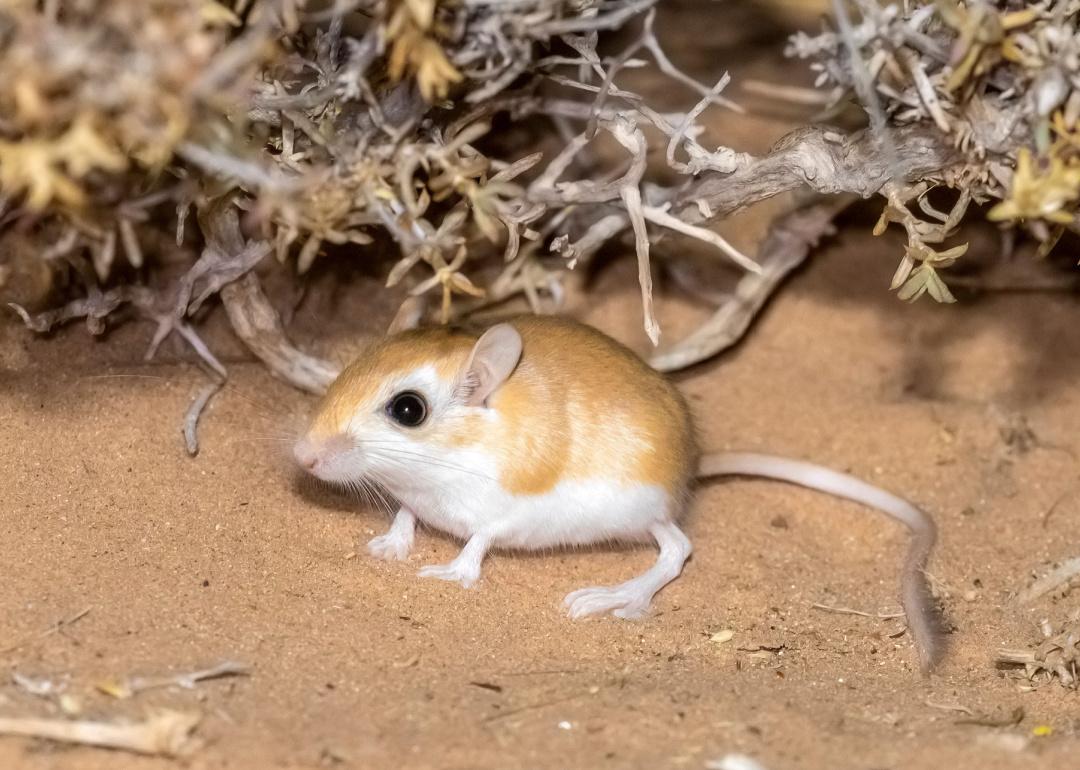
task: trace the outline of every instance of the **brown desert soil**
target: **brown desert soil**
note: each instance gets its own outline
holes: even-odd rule
[[[1078,694],[1053,683],[1026,693],[993,666],[997,649],[1035,644],[1043,617],[1058,627],[1078,611],[1077,595],[1054,595],[1024,606],[1015,595],[1061,559],[1078,556],[1080,395],[1074,386],[1080,341],[1074,297],[1059,293],[966,295],[957,305],[903,304],[886,290],[902,246],[896,237],[872,238],[873,208],[854,212],[778,295],[737,350],[677,377],[697,412],[705,446],[784,453],[847,470],[916,501],[937,519],[942,537],[930,569],[951,625],[949,655],[937,675],[923,679],[901,620],[825,612],[814,604],[894,614],[905,531],[878,514],[806,490],[738,478],[703,486],[685,524],[696,550],[682,577],[658,595],[652,616],[637,623],[608,618],[571,622],[560,609],[562,595],[578,587],[619,581],[644,570],[654,557],[648,548],[492,556],[475,590],[416,578],[418,566],[452,559],[457,544],[425,532],[409,562],[389,564],[368,559],[363,543],[388,525],[386,515],[300,481],[282,439],[299,426],[313,400],[273,380],[228,334],[218,313],[207,323],[207,337],[229,366],[231,381],[204,415],[199,456],[185,455],[179,429],[183,413],[205,379],[178,343],[147,364],[141,358],[152,329],[132,322],[93,342],[78,324],[44,340],[5,320],[0,326],[0,565],[0,715],[59,715],[52,703],[18,690],[7,673],[69,680],[87,719],[136,718],[163,707],[203,712],[202,747],[185,763],[192,768],[699,768],[732,752],[751,756],[770,770],[857,768],[1068,768],[1079,764]],[[716,73],[716,61],[732,61],[734,76],[805,82],[803,69],[779,62],[783,36],[747,4],[672,3],[661,19],[670,39],[687,38],[676,59],[694,74]],[[397,297],[379,295],[375,268],[330,291],[331,272],[322,274],[289,330],[304,347],[339,356],[385,326]],[[634,263],[620,253],[566,309],[646,353]],[[0,768],[160,768],[175,761],[3,737]],[[191,671],[227,659],[248,663],[252,675],[115,699],[93,689],[104,679]],[[754,115],[717,117],[714,139],[759,152],[801,118],[797,111],[746,97]],[[669,287],[657,299],[666,342],[679,339],[710,310]],[[768,213],[762,206],[722,228],[748,250],[759,241]],[[993,234],[978,230],[972,252],[997,249]],[[705,44],[696,33],[704,12],[713,34]],[[55,633],[41,634],[85,609],[89,613]],[[676,107],[665,85],[648,95]],[[732,275],[712,269],[718,285]]]

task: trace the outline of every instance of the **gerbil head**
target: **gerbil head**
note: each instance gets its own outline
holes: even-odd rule
[[[390,327],[389,334],[369,348],[335,380],[317,408],[307,432],[294,446],[294,455],[302,468],[322,480],[346,484],[376,483],[392,491],[450,469],[440,458],[449,447],[475,440],[475,434],[491,416],[488,399],[513,372],[522,354],[522,341],[518,332],[508,324],[495,325],[479,337],[444,327],[417,328],[421,315],[404,306]]]

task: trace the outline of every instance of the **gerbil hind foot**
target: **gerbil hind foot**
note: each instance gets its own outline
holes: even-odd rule
[[[572,592],[563,600],[569,616],[574,619],[607,612],[624,619],[637,619],[647,614],[655,593],[679,576],[685,562],[692,550],[689,540],[674,523],[665,522],[653,526],[650,530],[659,547],[659,553],[656,563],[644,574],[616,586],[606,587],[589,587]]]
[[[610,611],[615,616],[626,619],[637,619],[642,617],[648,612],[653,594],[633,584],[633,580],[617,586],[607,587],[590,587],[577,590],[567,595],[563,603],[568,610],[568,614],[573,620]]]
[[[414,543],[416,522],[415,516],[409,511],[403,508],[398,511],[389,530],[385,534],[374,538],[368,542],[367,547],[370,554],[376,558],[387,560],[405,560],[411,551]]]
[[[430,577],[458,583],[465,588],[471,588],[479,580],[481,573],[481,565],[489,545],[489,539],[480,535],[474,535],[466,544],[458,556],[450,563],[443,565],[432,565],[424,567],[417,573],[421,577]]]

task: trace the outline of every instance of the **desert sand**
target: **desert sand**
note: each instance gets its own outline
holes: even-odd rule
[[[271,378],[232,338],[217,311],[207,322],[205,335],[229,368],[231,380],[203,415],[199,456],[187,456],[179,430],[184,411],[206,379],[175,340],[148,364],[141,357],[153,329],[133,321],[94,341],[78,324],[41,339],[5,316],[0,324],[0,565],[0,715],[56,715],[55,705],[8,682],[8,672],[68,681],[87,719],[138,718],[158,708],[200,711],[203,746],[186,761],[191,768],[699,768],[732,752],[751,756],[770,770],[857,768],[1063,768],[1075,766],[1079,743],[1075,693],[1052,683],[1026,693],[993,665],[997,649],[1033,646],[1043,617],[1060,627],[1078,608],[1076,595],[1052,595],[1025,605],[1015,595],[1061,560],[1078,555],[1080,396],[1072,385],[1080,338],[1075,296],[1063,293],[964,293],[956,305],[902,304],[886,289],[902,247],[897,236],[871,237],[875,204],[850,212],[800,273],[788,282],[737,349],[677,377],[697,414],[706,447],[777,452],[845,469],[918,503],[938,521],[941,541],[930,568],[949,622],[950,654],[933,678],[920,677],[910,640],[898,613],[898,569],[907,537],[902,528],[872,511],[780,483],[734,479],[703,486],[685,526],[697,550],[682,577],[659,595],[649,619],[569,621],[560,609],[561,596],[581,586],[617,582],[643,570],[654,556],[649,548],[492,556],[474,590],[416,578],[419,566],[452,559],[458,544],[426,531],[407,563],[373,562],[362,545],[389,524],[387,514],[302,480],[289,459],[287,442],[314,401]],[[297,344],[340,359],[390,320],[397,294],[370,300],[382,276],[378,265],[320,273],[288,328]],[[596,274],[586,299],[573,295],[564,309],[645,353],[635,266],[625,254]],[[684,49],[679,61],[691,71],[709,73],[740,39],[733,75],[807,80],[798,68],[778,63],[782,39],[735,19],[710,43]],[[0,737],[0,768],[162,768],[174,761]],[[93,689],[102,680],[194,670],[223,660],[250,664],[251,675],[149,691],[121,701]],[[789,108],[716,118],[717,137],[759,151],[794,124]],[[657,296],[665,341],[676,340],[708,316],[709,308],[668,285]],[[723,230],[750,251],[760,239],[768,212],[751,210]],[[672,3],[661,26],[675,36],[690,26],[690,4]],[[993,231],[972,233],[974,254],[997,249]],[[720,285],[733,275],[718,267],[705,269]],[[860,610],[870,616],[826,612],[814,605]]]

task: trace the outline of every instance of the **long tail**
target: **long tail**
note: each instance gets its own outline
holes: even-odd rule
[[[911,533],[911,541],[903,566],[901,581],[903,609],[918,652],[923,673],[928,673],[940,662],[945,650],[941,621],[926,578],[925,567],[936,541],[936,525],[928,515],[905,500],[852,476],[806,462],[768,455],[749,453],[718,453],[703,456],[699,464],[698,478],[728,475],[754,476],[784,481],[853,501],[881,511],[906,525]]]

